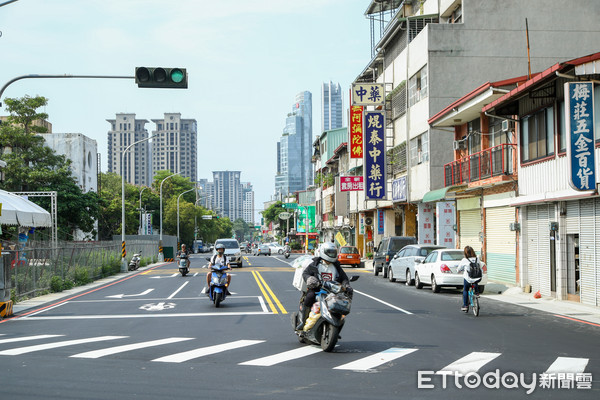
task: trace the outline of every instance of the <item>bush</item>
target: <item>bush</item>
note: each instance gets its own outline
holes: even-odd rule
[[[53,276],[50,281],[50,290],[53,292],[61,292],[63,289],[63,281],[61,277],[57,276]]]
[[[74,276],[74,280],[76,285],[79,286],[87,284],[91,282],[91,279],[90,279],[88,270],[84,267],[79,267],[75,269]]]
[[[64,280],[63,285],[63,290],[68,290],[73,288],[74,286],[74,282],[68,278]]]
[[[367,252],[366,254],[366,258],[368,259],[372,259],[373,257],[373,253],[371,252]]]
[[[301,250],[302,248],[301,244],[298,242],[291,242],[290,247],[293,250]]]

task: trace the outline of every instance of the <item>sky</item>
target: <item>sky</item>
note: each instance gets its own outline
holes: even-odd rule
[[[107,171],[107,133],[111,126],[105,120],[114,118],[116,113],[136,113],[136,118],[149,120],[163,117],[165,112],[180,112],[183,118],[197,119],[198,125],[198,178],[212,179],[212,170],[241,170],[241,181],[252,183],[255,191],[255,208],[260,211],[273,194],[276,169],[276,147],[297,93],[307,90],[313,95],[313,141],[320,132],[321,84],[330,81],[341,83],[346,104],[349,85],[370,62],[370,22],[364,15],[370,0],[239,0],[217,1],[192,0],[20,0],[0,8],[0,87],[17,76],[35,74],[107,75],[133,76],[136,66],[182,67],[187,69],[189,85],[187,90],[138,88],[133,79],[25,79],[11,84],[0,99],[42,95],[50,100],[45,109],[55,132],[81,133],[97,141],[102,173]],[[151,133],[156,124],[150,123],[145,126]],[[0,115],[8,114],[3,106]]]

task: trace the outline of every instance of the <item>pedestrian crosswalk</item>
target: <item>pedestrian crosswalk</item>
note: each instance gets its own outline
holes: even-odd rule
[[[261,339],[244,339],[221,343],[206,343],[206,339],[187,337],[168,337],[150,340],[140,341],[127,336],[97,336],[82,338],[68,338],[61,334],[44,334],[12,337],[8,335],[0,335],[0,364],[3,356],[16,356],[62,348],[75,349],[69,358],[88,359],[95,359],[162,346],[166,346],[167,351],[172,350],[169,345],[186,343],[186,350],[155,358],[151,356],[147,357],[147,362],[170,363],[183,363],[226,352],[226,360],[241,366],[249,366],[270,367],[284,364],[291,365],[301,359],[313,356],[322,352],[321,347],[309,345],[300,347],[290,343],[290,348],[277,352],[272,352],[268,342]],[[375,372],[383,366],[398,365],[410,366],[415,364],[416,359],[424,349],[392,347],[379,352],[354,350],[350,353],[343,353],[343,363],[326,367],[336,370],[359,372]],[[459,374],[464,375],[484,369],[495,369],[494,362],[502,358],[503,354],[496,352],[472,352],[462,356],[439,369],[436,374],[445,375]],[[534,372],[582,374],[588,368],[589,358],[561,357],[556,358],[551,364],[540,362]],[[230,356],[234,351],[247,348],[257,349],[263,356],[246,360],[239,360],[234,356]],[[80,346],[98,344],[100,348],[81,352]],[[329,357],[326,362],[333,362],[340,357]],[[105,345],[114,342],[115,346]]]

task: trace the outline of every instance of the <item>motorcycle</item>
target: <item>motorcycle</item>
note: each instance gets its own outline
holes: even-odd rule
[[[228,291],[226,286],[227,282],[227,273],[226,271],[228,267],[226,265],[216,264],[211,267],[211,275],[210,286],[208,289],[208,295],[210,299],[215,305],[215,307],[219,307],[221,302],[224,301],[228,294]]]
[[[180,257],[178,262],[179,266],[179,273],[180,271],[182,277],[184,277],[189,273],[188,260],[187,256],[183,256],[185,257]]]
[[[337,343],[341,331],[345,323],[346,316],[350,313],[351,303],[351,297],[346,294],[344,289],[338,282],[328,281],[323,283],[320,291],[316,293],[316,301],[309,316],[305,322],[304,330],[298,331],[296,328],[300,321],[300,311],[292,313],[292,325],[300,343],[305,343],[309,342],[321,346],[322,350],[326,352],[331,352]],[[357,280],[360,276],[354,276],[349,280],[352,282]],[[301,308],[305,297],[305,293],[300,300],[300,306]]]
[[[289,258],[289,257],[291,253],[289,249],[286,249],[284,252],[284,256],[286,259]]]
[[[128,266],[128,270],[131,271],[137,270],[140,266],[141,258],[141,251],[138,255],[138,253],[134,254]]]

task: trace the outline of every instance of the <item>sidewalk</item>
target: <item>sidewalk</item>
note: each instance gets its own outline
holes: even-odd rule
[[[517,305],[562,316],[568,319],[573,319],[587,322],[600,327],[600,307],[596,307],[571,301],[562,301],[547,297],[543,297],[539,299],[534,298],[534,293],[524,293],[520,287],[512,287],[498,283],[488,282],[485,287],[485,291],[482,297],[503,302]],[[365,267],[365,269],[373,270],[373,260],[363,259]]]

